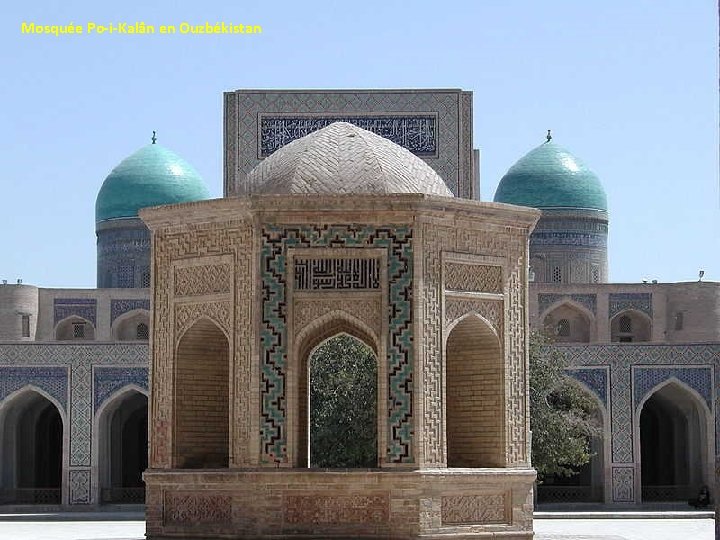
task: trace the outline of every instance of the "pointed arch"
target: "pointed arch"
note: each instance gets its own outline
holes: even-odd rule
[[[610,320],[611,342],[644,342],[651,341],[652,337],[652,320],[650,316],[642,311],[630,308],[616,313]]]
[[[386,375],[385,363],[378,361],[381,356],[378,351],[383,350],[376,334],[371,328],[358,318],[343,310],[333,310],[318,318],[301,330],[295,339],[293,359],[288,368],[288,386],[292,388],[297,399],[294,406],[289,407],[288,414],[290,460],[297,467],[308,467],[310,455],[309,446],[309,374],[310,368],[309,361],[313,354],[322,344],[339,335],[345,334],[359,341],[371,349],[376,359],[376,411],[382,410],[382,397],[387,388],[384,382]],[[377,443],[379,456],[384,443],[383,433],[386,420],[382,415],[376,414]]]
[[[476,314],[470,314],[460,319],[447,333],[445,341],[446,450],[448,467],[502,467],[506,466],[505,455],[506,426],[504,361],[501,344],[496,334],[486,320]]]
[[[0,502],[19,504],[61,504],[64,482],[64,449],[67,445],[66,422],[65,411],[56,399],[43,390],[33,385],[27,385],[9,395],[0,405],[0,485],[6,495],[6,500]]]
[[[138,327],[144,324],[147,331],[149,330],[150,322],[150,314],[148,310],[138,308],[124,313],[115,319],[112,325],[111,331],[114,340],[119,341],[145,341],[147,337],[143,338],[139,336],[139,332]]]
[[[499,341],[501,339],[495,324],[476,311],[470,311],[455,319],[448,324],[445,329],[445,342],[454,328],[468,318],[473,317],[477,319],[486,326]]]
[[[202,317],[193,323],[179,338],[175,356],[175,384],[173,446],[173,463],[175,468],[228,468],[229,450],[229,341],[222,327],[207,317]]]
[[[575,301],[566,298],[556,302],[543,312],[540,318],[545,334],[554,337],[556,342],[564,342],[587,343],[595,339],[595,316],[589,309]]]
[[[96,472],[96,476],[94,499],[96,503],[144,503],[144,489],[140,475],[147,467],[148,429],[148,391],[135,384],[129,384],[116,391],[101,404],[94,415],[93,430],[93,468]]]
[[[95,326],[91,321],[78,315],[71,315],[57,322],[54,328],[54,337],[57,341],[80,340],[95,340]]]
[[[686,501],[696,496],[702,486],[709,486],[711,494],[714,486],[712,481],[714,457],[712,414],[704,399],[698,392],[676,377],[670,377],[653,387],[640,401],[635,409],[634,422],[636,461],[639,465],[640,474],[637,483],[643,501]]]

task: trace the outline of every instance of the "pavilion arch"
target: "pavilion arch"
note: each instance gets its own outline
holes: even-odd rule
[[[308,467],[310,458],[309,445],[309,361],[315,350],[328,340],[339,335],[346,334],[358,340],[370,348],[374,354],[377,362],[377,412],[383,411],[384,402],[383,398],[386,394],[386,373],[385,362],[380,361],[382,349],[378,337],[370,327],[359,319],[342,310],[334,310],[316,319],[301,330],[295,339],[294,356],[295,360],[288,368],[288,382],[297,400],[294,406],[288,406],[289,442],[288,448],[295,449],[295,455],[289,456],[294,467]],[[378,459],[382,460],[382,450],[385,446],[385,432],[386,420],[382,414],[376,414],[376,423],[378,446]]]
[[[645,313],[641,311],[633,309],[626,309],[613,316],[610,323],[611,342],[644,342],[651,341],[652,337],[652,319]]]
[[[62,341],[71,340],[78,341],[95,340],[95,326],[88,320],[77,315],[72,315],[63,319],[56,324],[54,331],[55,340]]]
[[[94,414],[92,463],[96,479],[94,496],[96,503],[144,503],[144,489],[140,474],[147,468],[148,448],[148,391],[135,384],[129,384],[116,391],[103,402]]]
[[[588,396],[593,402],[593,414],[599,425],[599,433],[590,438],[590,451],[592,455],[589,462],[577,470],[578,474],[568,478],[554,478],[552,482],[548,481],[538,486],[538,502],[543,503],[570,503],[577,502],[600,503],[607,503],[611,502],[610,478],[607,473],[606,464],[611,463],[611,442],[609,417],[607,407],[596,393],[583,382],[576,379],[571,376],[568,381]]]
[[[7,396],[0,404],[0,493],[4,494],[0,499],[0,504],[61,504],[65,490],[65,449],[68,445],[67,420],[65,410],[57,399],[35,385],[27,385]]]
[[[477,314],[470,313],[454,322],[446,331],[445,350],[446,442],[448,467],[506,467],[505,453],[506,423],[504,357],[500,341],[489,323]]]
[[[175,383],[176,395],[184,398],[174,400],[173,467],[178,468],[196,469],[201,468],[228,468],[229,452],[229,339],[219,324],[204,316],[194,322],[178,339],[175,354]]]
[[[675,377],[671,377],[657,385],[644,396],[635,410],[634,420],[635,460],[639,465],[639,473],[636,483],[643,501],[686,501],[696,496],[703,485],[708,486],[713,493],[714,449],[714,428],[712,422],[712,413],[702,396],[692,388]]]
[[[144,309],[136,309],[125,313],[118,317],[112,324],[112,331],[113,339],[117,341],[147,341],[149,338],[150,316],[148,311]]]
[[[595,315],[583,305],[568,299],[564,299],[554,304],[544,312],[541,318],[544,332],[557,342],[564,343],[588,343],[595,339]]]

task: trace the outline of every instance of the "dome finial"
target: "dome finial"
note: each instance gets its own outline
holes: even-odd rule
[[[546,138],[546,142],[550,142],[552,139],[551,130],[549,129],[548,128]]]
[[[153,130],[151,140],[152,144],[156,144],[157,137],[156,136],[156,132],[157,131]]]

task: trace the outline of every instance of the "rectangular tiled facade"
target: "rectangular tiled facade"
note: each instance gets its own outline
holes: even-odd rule
[[[462,198],[479,199],[479,191],[473,164],[472,139],[472,93],[455,89],[436,90],[358,90],[320,91],[240,90],[225,93],[225,157],[224,196],[235,196],[243,193],[245,175],[263,159],[279,148],[288,143],[336,121],[345,121],[383,136],[402,146],[424,160],[440,175],[454,194]]]

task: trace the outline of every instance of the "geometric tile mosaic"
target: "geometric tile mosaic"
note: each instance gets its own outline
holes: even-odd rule
[[[148,390],[148,367],[96,367],[93,371],[94,375],[94,411],[96,412],[101,404],[109,397],[118,390],[128,385],[135,385],[143,389]]]
[[[36,367],[0,367],[0,402],[12,393],[28,385],[36,386],[57,400],[61,405],[64,411],[67,411],[68,387],[68,370],[64,367]]]
[[[582,369],[570,368],[565,370],[575,379],[582,383],[595,393],[600,399],[605,407],[607,407],[607,386],[608,372],[606,368],[590,368]]]
[[[568,294],[546,293],[538,294],[538,313],[541,314],[545,312],[550,306],[562,300],[570,300],[585,307],[595,315],[597,310],[596,303],[596,294]]]
[[[609,318],[612,319],[615,315],[624,310],[633,309],[644,313],[652,317],[652,293],[609,293]]]
[[[111,302],[111,325],[116,318],[123,314],[133,310],[140,309],[149,311],[150,307],[150,299],[113,299]]]
[[[56,326],[58,322],[70,316],[77,316],[85,319],[91,322],[93,326],[97,326],[96,319],[96,307],[97,301],[93,298],[56,298],[54,301],[54,323]]]
[[[648,392],[664,381],[674,378],[684,383],[698,393],[705,401],[708,407],[712,412],[712,370],[711,366],[687,367],[640,367],[634,366],[633,371],[634,395],[634,409],[638,406]]]
[[[413,387],[412,287],[413,271],[412,229],[405,225],[392,225],[380,227],[366,225],[282,226],[266,225],[262,231],[261,272],[263,299],[261,333],[261,459],[265,462],[287,462],[286,404],[287,336],[287,248],[292,247],[321,247],[326,248],[379,247],[387,249],[387,260],[389,319],[389,337],[387,351],[388,395],[388,436],[387,461],[393,463],[413,463],[412,442]]]

